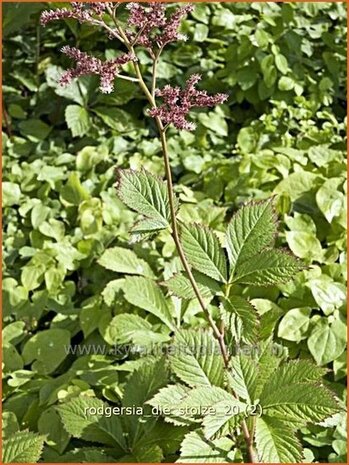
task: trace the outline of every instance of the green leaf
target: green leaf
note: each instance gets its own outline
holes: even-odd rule
[[[329,276],[325,275],[321,275],[319,278],[311,279],[305,284],[310,289],[313,296],[316,302],[324,313],[328,315],[334,312],[334,310],[338,309],[345,305],[346,299],[346,289],[345,285],[334,281]]]
[[[178,297],[185,299],[191,300],[197,298],[187,274],[185,273],[178,273],[163,283],[163,285],[167,287],[169,291]],[[194,272],[193,274],[200,293],[203,298],[212,298],[217,294],[221,293],[221,288],[219,284],[214,280],[198,272]]]
[[[65,119],[68,127],[71,131],[73,137],[81,137],[85,135],[89,130],[91,126],[91,122],[90,119],[89,114],[86,109],[78,105],[67,105],[65,112]]]
[[[212,231],[198,224],[191,224],[187,225],[181,224],[181,240],[184,252],[189,263],[198,271],[218,281],[226,282],[227,276],[226,261],[225,256],[218,239]]]
[[[127,277],[124,282],[123,289],[126,300],[130,303],[151,313],[156,316],[171,329],[174,330],[175,326],[169,305],[158,285],[153,281],[144,277]]]
[[[174,353],[170,355],[170,361],[171,367],[174,372],[179,378],[190,386],[208,386],[213,385],[220,386],[223,380],[224,366],[222,356],[217,342],[214,338],[211,332],[200,330],[201,331],[189,330],[182,330],[176,332],[174,340]]]
[[[283,421],[288,421],[295,424],[304,424],[308,422],[319,422],[336,413],[341,410],[332,394],[324,387],[318,384],[325,371],[305,360],[300,360],[287,363],[282,365],[273,373],[265,384],[262,392],[260,396],[260,403],[263,409],[264,414],[278,418]]]
[[[28,119],[30,120],[23,121],[18,124],[21,133],[33,140],[38,141],[46,139],[51,132],[52,128],[42,121],[38,119]]]
[[[236,273],[233,282],[238,283],[251,284],[259,286],[266,286],[289,281],[298,272],[303,268],[301,262],[286,252],[281,250],[264,250],[256,256],[251,258],[242,264],[236,269]]]
[[[232,356],[230,364],[231,368],[231,372],[229,372],[229,383],[234,392],[241,398],[245,400],[251,404],[253,404],[255,400],[254,397],[255,388],[258,372],[257,362],[251,357],[240,355]]]
[[[279,81],[278,84],[278,86],[279,90],[284,91],[288,91],[293,89],[295,85],[295,81],[291,78],[290,77],[282,76]]]
[[[49,329],[37,333],[28,340],[24,346],[22,354],[25,364],[28,364],[34,362],[31,368],[41,374],[48,374],[54,372],[55,370],[65,358],[68,354],[67,350],[70,344],[70,332],[63,329]]]
[[[152,406],[157,408],[160,413],[164,416],[167,422],[170,422],[176,425],[185,425],[190,422],[186,418],[179,414],[178,408],[179,408],[182,402],[189,392],[190,389],[187,387],[178,383],[179,384],[174,385],[170,385],[163,388],[150,400],[146,403]]]
[[[18,421],[16,416],[13,412],[9,411],[4,411],[2,414],[2,439],[4,440],[12,436],[19,431],[19,426]]]
[[[45,267],[44,265],[37,266],[31,265],[27,265],[22,268],[21,277],[21,281],[25,290],[29,291],[34,290],[40,286],[43,281],[44,277]]]
[[[56,408],[62,420],[65,430],[71,435],[76,438],[80,438],[86,441],[90,441],[114,446],[117,444],[126,450],[125,439],[122,433],[120,418],[114,415],[110,417],[103,416],[103,412],[107,405],[99,399],[81,396],[72,399]]]
[[[118,170],[118,185],[117,189],[120,199],[130,208],[147,217],[146,223],[142,223],[141,232],[153,231],[168,228],[171,222],[168,193],[166,183],[145,171],[137,172],[130,170]],[[176,199],[174,199],[176,210],[178,206]],[[140,229],[136,227],[134,232],[140,232]]]
[[[332,178],[325,181],[325,183],[321,186],[316,195],[316,201],[318,206],[328,222],[332,223],[333,219],[339,216],[345,212],[345,197],[343,193],[338,190],[338,186],[344,182],[341,178]]]
[[[278,69],[282,74],[286,74],[288,70],[288,62],[285,56],[281,54],[277,54],[275,57],[275,64]]]
[[[43,412],[38,420],[38,430],[41,434],[46,436],[45,442],[59,453],[63,453],[70,439],[70,435],[64,430],[62,421],[54,407],[51,407]]]
[[[297,231],[286,231],[286,239],[290,249],[297,257],[311,261],[318,261],[322,259],[323,253],[322,247],[320,242],[314,233],[309,232],[305,231]]]
[[[124,133],[133,129],[132,119],[130,113],[127,112],[119,108],[103,106],[104,107],[97,107],[93,110],[102,120],[106,125],[115,130],[121,133]]]
[[[316,324],[312,331],[307,343],[310,353],[312,354],[318,365],[325,365],[330,362],[331,362],[341,355],[345,349],[346,345],[346,325],[340,320],[334,320],[331,325],[326,318],[321,318]]]
[[[21,193],[20,187],[18,184],[11,182],[6,182],[6,181],[2,183],[3,206],[3,207],[7,207],[15,205],[19,205],[20,201]]]
[[[125,344],[131,342],[136,345],[147,346],[145,345],[168,341],[169,337],[165,334],[158,333],[154,331],[152,326],[149,322],[137,315],[129,314],[119,314],[113,318],[105,330],[103,336],[107,342],[111,345],[118,343],[121,344]]]
[[[221,307],[222,319],[227,327],[233,335],[238,343],[241,339],[245,342],[252,343],[256,340],[257,335],[258,323],[257,313],[252,305],[247,301],[245,299],[238,296],[232,296],[228,299],[223,299]]]
[[[140,275],[148,277],[154,277],[154,274],[148,264],[143,260],[137,257],[137,255],[131,250],[119,247],[114,247],[109,249],[105,250],[101,257],[99,258],[98,263],[105,268],[119,273]]]
[[[43,447],[45,436],[40,435],[30,432],[26,432],[18,432],[11,437],[3,441],[2,449],[3,457],[3,463],[36,463],[39,459],[41,455]]]
[[[226,238],[227,248],[230,264],[230,271],[233,276],[237,267],[253,256],[257,254],[266,247],[271,246],[274,240],[277,230],[276,217],[271,198],[270,200],[249,204],[243,207],[234,215],[228,226]]]
[[[307,337],[307,332],[309,327],[310,321],[311,308],[307,307],[300,308],[296,308],[289,310],[286,314],[281,320],[279,324],[278,333],[278,337],[291,341],[299,342]]]
[[[67,183],[63,186],[60,192],[62,200],[69,205],[73,205],[77,206],[81,204],[85,200],[89,199],[90,196],[88,192],[82,185],[80,181],[78,173],[72,172],[69,176]]]
[[[274,190],[274,193],[279,194],[288,194],[293,202],[296,200],[303,194],[307,192],[312,190],[315,186],[318,179],[319,179],[317,174],[306,171],[299,170],[298,172],[292,173],[278,184]]]
[[[203,435],[194,431],[186,435],[181,445],[180,456],[176,463],[220,463],[233,462],[234,455],[233,451],[230,459],[229,457],[233,445],[233,441],[226,437],[218,439],[209,442]]]
[[[286,426],[281,422],[274,418],[266,417],[256,418],[255,439],[259,461],[263,463],[299,463],[303,460],[302,448],[300,443],[292,429]]]

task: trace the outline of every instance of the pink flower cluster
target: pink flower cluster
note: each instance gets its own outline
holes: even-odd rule
[[[60,85],[67,85],[75,78],[86,75],[93,74],[100,76],[100,90],[104,93],[109,93],[113,91],[114,85],[114,80],[118,73],[121,66],[136,59],[135,56],[130,53],[126,53],[114,59],[105,61],[104,62],[97,58],[91,56],[74,47],[64,46],[61,50],[62,52],[71,58],[76,61],[76,67],[67,70],[62,76],[60,80]]]
[[[156,91],[156,95],[162,98],[164,103],[161,105],[150,110],[149,114],[154,117],[159,117],[163,123],[168,124],[172,123],[176,128],[190,131],[195,129],[195,124],[187,120],[186,117],[192,107],[210,107],[224,102],[228,97],[228,95],[220,93],[210,96],[206,91],[200,91],[195,88],[195,85],[200,81],[201,76],[197,74],[193,74],[187,81],[185,87],[182,91],[178,86],[174,87],[167,85],[162,89]]]
[[[130,12],[128,20],[128,24],[138,29],[137,34],[128,33],[131,40],[135,40],[138,45],[141,45],[149,49],[153,49],[154,45],[162,47],[171,42],[178,40],[186,40],[186,36],[177,32],[181,21],[186,14],[194,10],[192,5],[186,5],[178,7],[169,17],[165,15],[166,7],[163,3],[154,2],[146,5],[138,3],[129,3],[126,7]]]
[[[102,15],[108,6],[112,6],[111,2],[82,3],[82,2],[71,2],[72,9],[62,8],[42,12],[40,20],[41,24],[44,26],[51,21],[65,19],[77,19],[80,23],[92,21],[92,15],[95,14],[98,16]]]

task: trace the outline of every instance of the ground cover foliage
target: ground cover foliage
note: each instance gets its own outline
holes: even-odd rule
[[[4,58],[3,75],[3,220],[4,228],[3,263],[3,412],[4,462],[248,462],[248,451],[238,429],[248,405],[248,427],[253,428],[259,460],[267,462],[346,462],[345,401],[346,350],[345,296],[346,244],[345,184],[346,178],[346,46],[345,3],[223,3],[198,3],[181,25],[189,41],[168,45],[158,66],[159,88],[168,83],[182,85],[195,72],[203,75],[200,87],[211,93],[224,92],[230,94],[225,104],[189,115],[197,128],[192,132],[168,129],[169,150],[184,249],[211,315],[226,324],[227,345],[258,349],[255,354],[237,352],[231,360],[231,370],[226,370],[214,338],[182,268],[169,232],[163,162],[154,120],[146,115],[147,102],[135,83],[117,79],[111,95],[100,94],[96,77],[83,77],[68,87],[57,86],[57,79],[71,63],[59,50],[67,44],[111,60],[118,42],[107,38],[100,30],[69,20],[40,27],[39,16],[47,4],[5,4],[3,8]],[[189,415],[172,408],[174,404],[184,407],[215,406],[221,415]],[[144,348],[172,342],[174,347],[191,346],[192,352],[147,353]],[[125,407],[144,406],[144,415],[108,415],[110,406]],[[139,234],[151,223],[160,233],[141,239]],[[138,53],[141,68],[146,70],[150,62],[145,50]],[[151,416],[151,408],[168,408],[166,415]],[[261,268],[276,262],[272,272],[257,272]],[[203,346],[211,351],[206,358],[196,352]],[[89,408],[102,410],[104,415],[83,413]],[[251,226],[254,218],[259,218],[259,229]],[[251,415],[262,406],[263,416]],[[238,394],[239,400],[232,396],[226,386]],[[243,234],[252,229],[250,241]],[[283,256],[283,247],[293,252]]]

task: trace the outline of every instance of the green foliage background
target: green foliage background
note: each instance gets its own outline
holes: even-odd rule
[[[68,452],[87,445],[65,432],[54,406],[81,393],[111,402],[118,401],[137,363],[121,366],[126,360],[118,355],[67,355],[64,346],[111,345],[120,338],[111,321],[119,313],[145,314],[125,298],[120,274],[97,263],[105,250],[113,246],[132,248],[162,280],[179,268],[171,238],[163,232],[155,241],[131,244],[128,231],[137,219],[115,196],[115,167],[143,168],[163,176],[163,165],[153,120],[145,116],[145,101],[133,83],[118,80],[111,96],[100,95],[95,78],[84,78],[65,89],[55,84],[61,70],[70,64],[58,49],[67,43],[109,58],[114,56],[116,44],[99,31],[66,20],[43,29],[37,21],[44,4],[4,4],[3,21],[4,40],[3,197],[4,251],[3,255],[4,433],[8,436],[19,429],[47,434],[42,461],[106,461],[107,453],[92,446],[77,453]],[[342,400],[345,394],[346,328],[345,324],[346,218],[345,209],[346,151],[346,12],[344,3],[224,3],[200,3],[182,26],[190,40],[168,47],[159,68],[160,85],[168,82],[182,84],[192,72],[203,73],[202,87],[211,92],[229,92],[229,102],[212,110],[191,114],[198,127],[194,133],[170,131],[170,152],[177,193],[182,201],[181,218],[206,224],[218,232],[241,204],[252,199],[263,199],[275,194],[281,229],[279,244],[288,247],[309,266],[289,284],[266,289],[250,287],[238,291],[250,298],[261,316],[265,330],[287,347],[292,358],[310,358],[329,369],[326,381]],[[302,430],[302,442],[306,448],[307,460],[345,462],[346,447],[345,418],[339,416],[330,429],[314,425]],[[195,300],[185,310],[184,325],[194,327],[206,325]],[[173,461],[181,437],[164,453],[166,461]],[[138,461],[150,461],[149,450],[136,452]],[[143,69],[150,63],[145,53],[140,56]],[[150,317],[151,326],[161,332],[156,318]]]

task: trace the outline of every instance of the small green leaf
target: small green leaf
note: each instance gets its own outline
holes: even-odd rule
[[[334,320],[331,325],[326,318],[321,318],[316,324],[312,331],[307,343],[310,353],[312,354],[318,365],[325,365],[339,357],[345,349],[346,345],[346,325],[340,320]]]
[[[46,436],[45,442],[59,453],[63,453],[70,439],[70,435],[64,430],[63,425],[61,419],[56,411],[54,407],[50,407],[42,413],[38,421],[38,430],[41,434]]]
[[[218,281],[226,282],[227,276],[226,259],[218,239],[212,231],[198,224],[183,225],[181,227],[181,240],[185,255],[190,264],[198,271]]]
[[[81,204],[85,200],[89,199],[90,196],[88,192],[82,185],[80,181],[78,173],[72,172],[69,176],[67,183],[62,187],[60,194],[63,201],[69,205],[73,205],[77,206]]]
[[[6,181],[2,183],[3,207],[7,207],[15,205],[19,205],[21,194],[20,186],[18,184],[11,182],[6,182]]]
[[[282,74],[286,74],[288,70],[288,64],[287,60],[285,56],[281,54],[277,54],[275,57],[275,64],[278,69]]]
[[[71,130],[73,137],[81,137],[85,135],[89,130],[91,126],[91,122],[90,119],[89,114],[86,109],[78,105],[67,105],[65,112],[65,117],[68,128]]]
[[[180,298],[191,300],[197,298],[187,274],[185,273],[178,273],[163,283],[169,290],[173,294]],[[193,274],[200,293],[203,298],[212,298],[222,292],[219,284],[214,280],[198,272],[194,272]]]
[[[281,320],[279,324],[278,332],[278,336],[286,340],[298,342],[306,338],[307,332],[309,327],[310,321],[311,308],[304,307],[302,308],[296,308],[289,310],[286,314]]]
[[[284,251],[280,250],[264,250],[254,257],[251,258],[239,266],[236,270],[236,274],[232,282],[250,284],[260,286],[266,286],[289,281],[295,274],[301,270],[303,266],[296,258]]]

